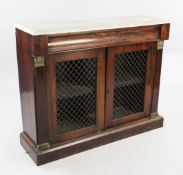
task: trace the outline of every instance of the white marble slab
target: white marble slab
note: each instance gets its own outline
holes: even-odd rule
[[[84,20],[80,21],[63,21],[41,22],[28,22],[20,24],[15,25],[15,27],[28,33],[32,35],[43,35],[60,34],[62,35],[70,33],[92,31],[109,29],[122,28],[153,25],[160,24],[169,23],[169,21],[150,17],[140,16],[133,16],[129,17],[117,17],[105,19]]]

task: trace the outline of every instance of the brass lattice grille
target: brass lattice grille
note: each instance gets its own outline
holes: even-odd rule
[[[113,111],[113,119],[121,118],[122,117],[141,112],[143,112],[144,108],[145,83],[146,75],[146,64],[148,52],[147,50],[142,50],[140,51],[136,51],[118,54],[119,55],[115,55],[115,81],[114,79],[115,85],[114,90]]]
[[[96,114],[95,116],[96,110],[96,58],[88,58],[84,59],[60,62],[56,63],[56,77],[57,99],[57,132],[62,133],[82,128],[94,125],[96,124]]]

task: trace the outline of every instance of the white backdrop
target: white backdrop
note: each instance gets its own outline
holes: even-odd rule
[[[183,113],[182,107],[183,91],[183,64],[182,57],[183,23],[182,19],[183,15],[181,0],[154,0],[150,1],[144,0],[129,0],[125,1],[119,0],[94,0],[90,1],[82,0],[33,0],[29,1],[21,0],[9,0],[1,1],[0,8],[0,55],[0,141],[0,174],[4,175],[13,173],[30,175],[47,174],[80,175],[98,174],[102,175],[121,174],[123,173],[129,175],[137,174],[144,175],[173,175],[171,174],[179,175],[183,174]],[[75,19],[98,18],[118,16],[133,16],[136,15],[143,15],[169,19],[171,23],[170,41],[165,42],[160,92],[159,109],[159,113],[165,117],[165,124],[163,128],[146,133],[113,143],[60,160],[45,165],[37,168],[32,161],[19,144],[19,134],[22,130],[21,116],[19,95],[15,37],[14,24],[25,21],[47,21],[63,19]]]

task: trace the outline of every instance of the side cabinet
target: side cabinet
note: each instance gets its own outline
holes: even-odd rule
[[[21,144],[37,165],[40,165],[109,143],[154,129],[158,128],[163,126],[163,118],[158,113],[158,102],[160,81],[161,67],[164,40],[168,40],[170,23],[152,18],[136,17],[110,19],[109,20],[99,21],[97,26],[95,21],[76,23],[64,22],[36,24],[24,24],[16,26],[17,57],[19,77],[20,95],[23,125],[23,131],[20,135],[20,140]]]

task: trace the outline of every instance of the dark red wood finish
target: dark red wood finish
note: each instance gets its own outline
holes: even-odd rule
[[[23,124],[23,132],[21,135],[21,144],[29,154],[38,166],[39,165],[80,152],[89,149],[124,138],[163,126],[163,118],[157,114],[158,98],[159,90],[161,65],[162,53],[162,49],[156,50],[158,40],[167,40],[169,36],[169,24],[164,24],[160,25],[145,26],[137,27],[83,32],[61,35],[32,36],[16,28],[17,52],[21,104]],[[86,128],[82,130],[62,135],[57,135],[55,131],[55,118],[56,114],[55,107],[55,61],[61,61],[69,59],[68,55],[74,55],[79,56],[86,55],[90,57],[94,55],[98,57],[97,66],[97,127],[93,128]],[[114,53],[120,52],[122,48],[127,51],[138,49],[148,48],[150,52],[147,73],[146,92],[144,112],[135,116],[130,116],[118,121],[111,121],[112,104],[113,94],[113,83],[114,65],[112,57]],[[34,58],[37,56],[44,56],[45,66],[39,67],[34,67]],[[151,113],[156,114],[151,117]],[[47,147],[44,147],[46,142]],[[145,115],[147,117],[142,119]]]
[[[113,127],[117,125],[126,123],[127,122],[132,121],[146,117],[150,115],[151,108],[152,94],[154,76],[154,72],[156,53],[156,49],[157,45],[155,41],[151,43],[137,44],[124,46],[120,46],[110,47],[108,50],[107,60],[106,79],[106,102],[105,123],[105,127],[108,128]],[[118,54],[134,51],[138,51],[139,50],[148,50],[148,55],[146,69],[146,77],[145,90],[144,107],[144,111],[140,113],[134,114],[130,116],[128,116],[113,120],[112,118],[113,112],[113,107],[114,87],[114,65],[115,55]]]
[[[36,113],[37,133],[37,140],[38,144],[43,144],[41,143],[49,142],[49,134],[48,115],[48,106],[47,87],[47,66],[42,66],[44,67],[40,67],[34,68],[35,82],[35,97]],[[32,59],[37,56],[44,56],[44,58],[48,58],[47,57],[48,42],[46,36],[36,36],[32,38],[32,54],[33,58]],[[47,59],[45,59],[46,62]]]
[[[170,25],[171,24],[163,24],[162,26],[161,24],[160,38],[160,40],[168,40],[169,39]]]
[[[33,144],[31,140],[25,133],[21,133],[20,138],[21,145],[22,145],[36,164],[36,165],[40,165],[62,158],[90,149],[110,143],[115,141],[129,137],[135,135],[152,130],[163,126],[163,119],[160,115],[155,117],[147,118],[128,123],[128,124],[123,125],[123,127],[116,127],[112,129],[93,135],[88,135],[87,137],[83,137],[77,140],[72,140],[68,142],[61,144],[52,145],[52,147],[46,150],[44,150],[37,152],[35,145]]]
[[[156,113],[158,110],[158,99],[159,95],[160,79],[161,72],[162,56],[163,51],[164,50],[160,49],[158,50],[157,50],[155,68],[154,80],[153,89],[153,98],[152,102],[151,113]]]
[[[50,132],[51,133],[50,138],[50,142],[52,143],[56,143],[62,141],[68,140],[90,134],[96,132],[98,132],[104,129],[104,105],[105,79],[105,50],[103,49],[91,49],[87,50],[70,52],[63,52],[58,54],[50,55],[48,57],[48,73],[49,79],[48,77],[49,87],[49,97],[50,95],[49,109],[50,113],[49,114],[49,118],[51,119]],[[96,116],[97,122],[95,126],[88,127],[68,132],[62,134],[58,134],[56,131],[57,122],[56,105],[56,70],[55,65],[56,67],[56,62],[67,61],[79,59],[85,59],[88,58],[97,58],[97,71],[96,69],[97,74],[96,81],[97,81],[96,88]]]
[[[64,36],[66,35],[57,36],[59,35],[53,35],[48,37],[48,52],[50,53],[54,53],[67,50],[83,49],[87,48],[106,47],[118,45],[126,45],[136,43],[142,43],[147,42],[156,41],[163,37],[164,36],[165,37],[169,34],[165,32],[164,28],[167,28],[168,25],[165,24],[163,25],[144,26],[127,28],[118,29],[114,29],[98,31],[94,31],[79,33],[80,32],[68,35]]]
[[[32,36],[17,29],[16,31],[17,51],[17,57],[19,76],[19,85],[21,102],[21,106],[23,125],[23,129],[32,139],[36,144],[37,142],[37,133],[36,120],[36,116],[35,107],[36,109],[35,102],[35,84],[34,69],[32,56],[31,52],[32,44],[31,46]]]

